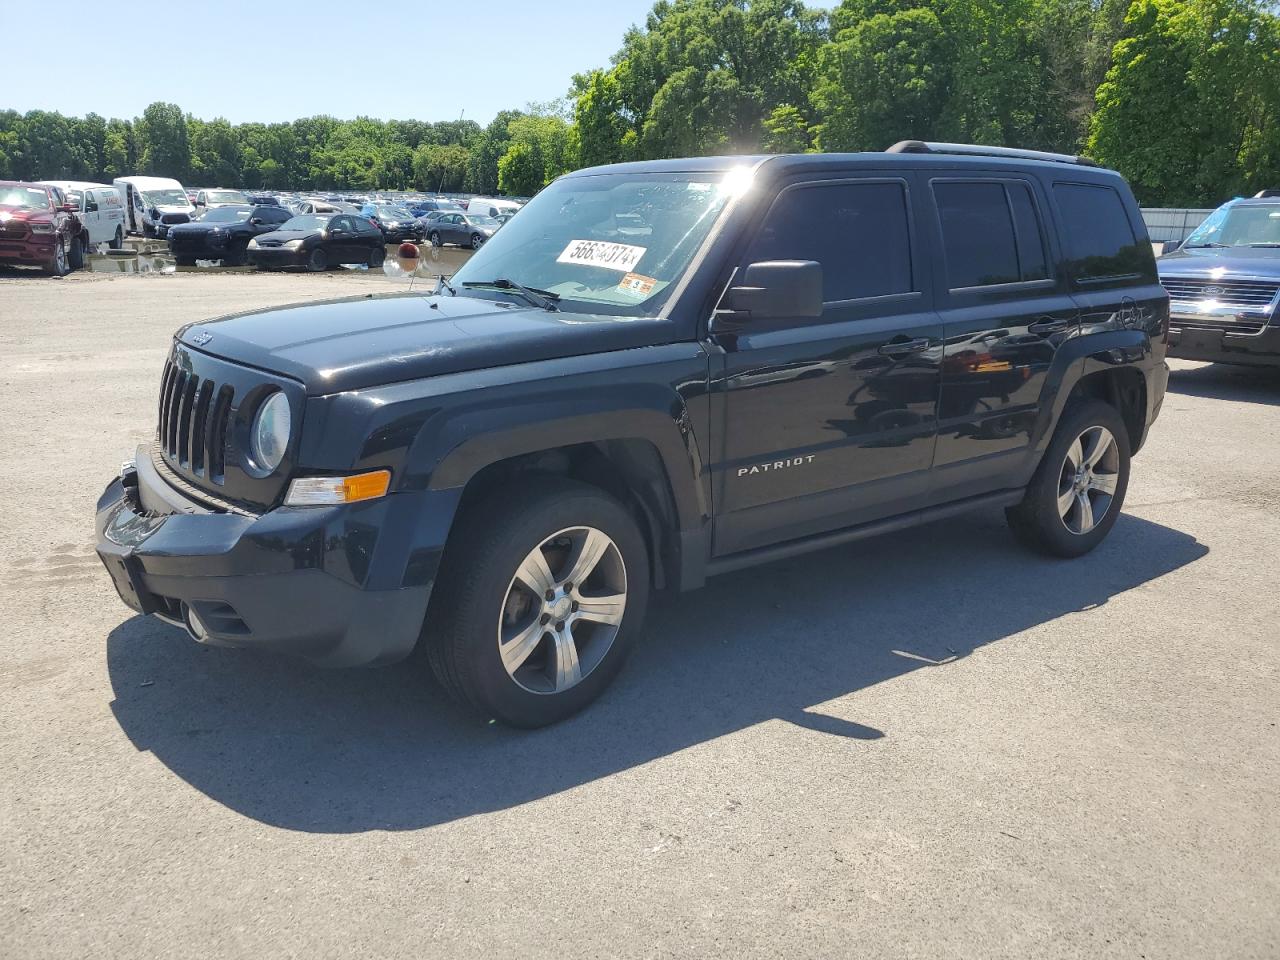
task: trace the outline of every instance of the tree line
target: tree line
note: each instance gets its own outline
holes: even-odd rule
[[[628,31],[609,65],[574,78],[567,100],[501,112],[490,124],[309,117],[286,123],[236,123],[192,117],[173,104],[155,102],[135,120],[0,110],[0,178],[106,179],[130,173],[169,175],[194,184],[297,189],[401,189],[529,195],[569,169],[609,162],[717,153],[879,150],[900,139],[951,140],[1086,154],[1125,173],[1146,205],[1205,205],[1280,184],[1280,22],[1275,3],[1258,0],[844,0],[828,12],[795,0],[658,0],[644,22]]]

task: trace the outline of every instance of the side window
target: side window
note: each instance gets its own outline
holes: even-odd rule
[[[1022,281],[1044,280],[1050,277],[1042,224],[1029,185],[1021,182],[1007,182],[1005,186],[1013,214],[1016,236],[1020,274]]]
[[[824,298],[827,303],[913,292],[914,288],[911,263],[910,235],[905,185],[898,181],[869,181],[796,186],[782,191],[770,209],[748,251],[746,263],[776,260],[812,260],[823,264]]]
[[[934,182],[933,189],[942,229],[948,284],[951,289],[1019,282],[1020,277],[1016,241],[1012,215],[1003,182]]]
[[[87,212],[91,211],[96,208],[97,204],[96,194],[92,191],[86,191],[83,197],[83,209]]]
[[[330,225],[331,230],[352,231],[353,227],[351,219],[344,216],[335,217],[331,220]]]
[[[1137,236],[1127,214],[1119,193],[1111,187],[1060,182],[1054,184],[1055,197],[1061,214],[1071,272],[1077,282],[1155,273],[1153,255],[1149,244]]]
[[[265,208],[266,218],[266,222],[271,223],[282,223],[291,218],[286,210],[278,207],[269,206]]]

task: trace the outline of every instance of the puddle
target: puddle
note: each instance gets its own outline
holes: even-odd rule
[[[165,274],[198,272],[241,275],[259,272],[253,265],[223,266],[220,261],[197,260],[195,266],[178,266],[164,242],[130,239],[122,250],[112,250],[102,243],[86,259],[86,270],[93,273],[114,274]],[[452,274],[470,258],[472,250],[461,248],[418,246],[418,258],[399,258],[397,245],[388,245],[386,259],[382,267],[371,270],[365,265],[340,265],[325,272],[328,276],[383,276],[391,280],[406,282]]]

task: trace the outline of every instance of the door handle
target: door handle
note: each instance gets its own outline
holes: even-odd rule
[[[921,352],[928,348],[930,340],[922,338],[910,340],[889,342],[879,348],[879,353],[886,356],[902,356]]]
[[[1064,320],[1049,318],[1043,320],[1031,323],[1028,327],[1028,331],[1033,334],[1040,335],[1049,335],[1064,332],[1068,329],[1069,325],[1068,321]]]

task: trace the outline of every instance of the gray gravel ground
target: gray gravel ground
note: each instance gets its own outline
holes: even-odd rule
[[[249,653],[201,648],[167,625],[129,616],[92,553],[92,505],[124,455],[150,433],[163,352],[175,326],[221,312],[388,288],[377,278],[190,275],[0,279],[0,487],[10,496],[0,518],[0,903],[0,958],[381,957],[1276,957],[1280,952],[1280,670],[1280,374],[1177,362],[1163,416],[1136,465],[1125,514],[1102,549],[1074,564],[1037,559],[1015,546],[995,512],[721,578],[699,593],[660,603],[645,643],[612,691],[588,713],[555,728],[526,734],[476,722],[406,666],[332,673]]]

